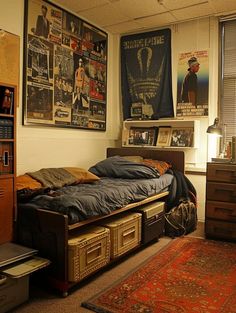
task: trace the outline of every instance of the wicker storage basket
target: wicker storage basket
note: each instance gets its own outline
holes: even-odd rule
[[[104,226],[110,229],[111,245],[111,258],[113,259],[125,253],[135,247],[139,245],[141,240],[141,220],[142,214],[138,213],[130,213],[119,217],[115,217],[105,222]]]
[[[95,271],[109,263],[110,259],[110,232],[108,228],[94,226],[81,233],[81,234],[68,240],[68,280],[72,282],[76,282],[84,278]]]

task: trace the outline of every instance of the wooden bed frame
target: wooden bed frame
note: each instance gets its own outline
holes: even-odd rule
[[[19,210],[18,214],[17,231],[17,243],[37,249],[40,256],[47,258],[53,263],[46,269],[46,275],[45,277],[50,285],[58,290],[65,296],[68,294],[69,289],[76,284],[68,281],[68,262],[67,258],[68,252],[68,239],[72,236],[79,233],[80,230],[86,228],[87,225],[99,223],[100,220],[105,219],[109,217],[142,205],[148,203],[160,200],[165,201],[168,192],[163,192],[159,194],[138,202],[127,205],[127,206],[115,211],[108,215],[86,220],[75,224],[69,225],[67,216],[62,214],[42,209],[37,209],[32,212],[32,210],[28,211],[24,209]],[[138,155],[146,158],[166,161],[171,163],[173,168],[184,173],[184,152],[175,150],[162,150],[147,148],[137,148],[107,148],[107,157],[118,155],[125,156]]]

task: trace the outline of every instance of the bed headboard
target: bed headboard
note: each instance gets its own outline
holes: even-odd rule
[[[171,163],[173,168],[174,169],[178,170],[184,173],[185,165],[185,158],[184,153],[183,151],[171,150],[165,150],[167,149],[162,150],[136,147],[128,148],[129,147],[126,147],[122,148],[107,148],[107,157],[116,156],[114,155],[125,156],[143,156],[141,157],[146,158],[165,161]]]

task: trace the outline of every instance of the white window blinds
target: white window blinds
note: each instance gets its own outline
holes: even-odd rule
[[[222,22],[222,83],[220,92],[221,96],[220,103],[220,119],[222,124],[226,124],[226,141],[231,141],[232,136],[236,136],[236,20]]]

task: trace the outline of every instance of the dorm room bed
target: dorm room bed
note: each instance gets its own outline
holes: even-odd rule
[[[166,201],[169,192],[167,187],[155,194],[148,197],[143,196],[138,200],[131,199],[131,203],[127,203],[122,207],[118,207],[114,210],[110,210],[108,214],[104,214],[82,219],[77,221],[72,219],[68,214],[59,213],[51,210],[45,209],[45,207],[36,207],[30,210],[27,204],[21,204],[18,211],[17,234],[17,242],[19,243],[39,250],[39,254],[43,257],[50,259],[51,265],[47,270],[46,277],[51,285],[60,291],[66,297],[68,290],[76,284],[68,280],[68,240],[73,236],[79,234],[90,225],[97,225],[111,216],[118,216],[118,214],[138,208],[145,204],[152,203],[159,201]],[[144,149],[140,148],[107,148],[107,157],[122,156],[140,156],[146,159],[158,160],[167,162],[171,164],[173,169],[184,173],[184,152],[173,150],[160,150],[148,148]]]

